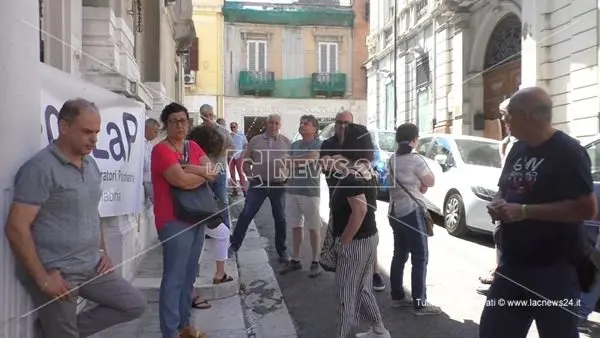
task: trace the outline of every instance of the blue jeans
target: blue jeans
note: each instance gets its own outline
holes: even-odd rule
[[[228,201],[227,184],[227,175],[225,171],[218,174],[214,182],[211,183],[211,187],[216,197],[220,199],[225,205],[225,210],[222,211],[222,216],[224,220],[224,224],[230,229],[230,217],[228,205],[229,199]]]
[[[180,330],[190,325],[190,321],[193,287],[198,271],[199,259],[203,249],[205,226],[191,226],[178,221],[168,223],[158,231],[158,237],[162,244],[163,256],[163,272],[159,295],[159,314],[160,326],[163,338],[176,338]]]
[[[541,338],[551,337],[572,338],[580,337],[577,330],[577,305],[580,292],[576,268],[569,265],[531,266],[507,266],[501,264],[497,268],[480,321],[479,338],[525,338],[534,319]],[[529,302],[530,299],[537,300],[549,299],[561,302],[550,306],[506,306],[507,302],[516,300]],[[500,306],[500,300],[505,306]]]
[[[262,206],[267,197],[271,204],[273,218],[275,225],[275,244],[276,250],[280,257],[287,257],[286,236],[287,227],[286,224],[286,218],[284,213],[285,207],[285,188],[283,185],[257,186],[257,181],[251,181],[247,193],[244,207],[239,217],[231,239],[231,248],[236,252],[241,246],[250,223]]]
[[[412,267],[411,276],[411,292],[415,309],[421,308],[425,303],[427,298],[426,293],[426,278],[428,258],[428,245],[424,215],[421,210],[416,210],[402,217],[396,217],[392,214],[389,218],[390,224],[393,230],[394,238],[394,252],[392,260],[390,275],[391,289],[391,295],[393,300],[401,300],[406,297],[403,285],[403,281],[405,265],[410,254]]]

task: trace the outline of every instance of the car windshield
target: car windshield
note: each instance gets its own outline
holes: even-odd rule
[[[499,149],[499,143],[473,140],[455,140],[457,146],[464,163],[472,165],[486,166],[487,167],[501,168],[501,159]]]
[[[379,148],[383,151],[388,152],[394,152],[396,149],[395,133],[393,132],[389,132],[381,131],[377,132],[378,137],[375,136],[375,132],[371,131],[370,133],[373,140],[378,140],[379,144]]]

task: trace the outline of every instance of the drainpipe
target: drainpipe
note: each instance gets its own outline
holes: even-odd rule
[[[393,77],[394,113],[394,130],[398,124],[397,122],[398,118],[397,113],[398,115],[397,102],[397,44],[397,7],[398,3],[397,0],[394,0],[393,23],[393,38],[394,40],[393,55],[392,59],[393,63]]]

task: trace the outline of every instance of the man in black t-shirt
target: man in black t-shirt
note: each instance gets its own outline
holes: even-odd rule
[[[338,184],[338,180],[331,174],[332,168],[328,167],[327,162],[332,163],[332,158],[336,155],[340,155],[341,153],[340,135],[344,132],[344,129],[348,124],[353,123],[353,114],[347,111],[337,113],[335,121],[335,134],[331,137],[323,141],[321,146],[320,157],[324,164],[322,167],[325,174],[329,190],[330,204],[331,206],[331,197],[336,185]],[[377,257],[376,256],[373,271],[373,290],[380,292],[385,290],[385,284],[381,276],[378,271]]]
[[[507,109],[506,121],[513,135],[518,139],[508,155],[500,180],[497,198],[488,208],[492,218],[500,221],[499,230],[501,234],[498,245],[501,253],[498,267],[486,301],[480,324],[480,338],[525,338],[534,319],[541,337],[577,338],[577,309],[580,293],[575,261],[579,259],[583,251],[582,221],[596,217],[597,209],[590,168],[590,160],[586,152],[574,139],[552,127],[552,101],[543,88],[524,88],[514,94]]]

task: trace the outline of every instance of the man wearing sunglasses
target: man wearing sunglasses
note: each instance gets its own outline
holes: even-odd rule
[[[329,196],[331,202],[331,197],[336,185],[338,184],[338,179],[334,177],[330,174],[333,156],[341,154],[340,149],[341,144],[340,141],[347,125],[353,122],[353,116],[351,112],[347,111],[342,111],[336,115],[335,124],[335,133],[333,136],[322,142],[320,154],[320,160],[324,163],[323,170],[326,176],[327,184],[329,188]],[[381,276],[378,271],[377,258],[375,258],[373,270],[373,290],[380,292],[385,290],[385,285]],[[329,218],[329,222],[331,222],[331,215]]]

